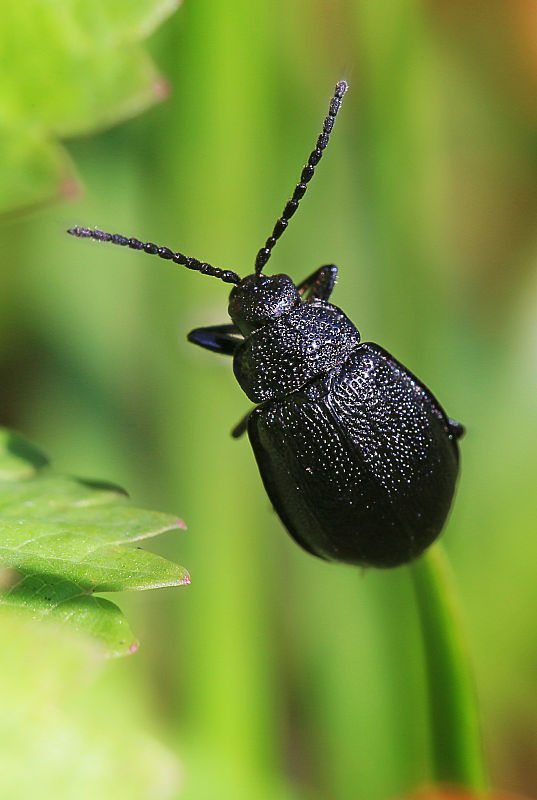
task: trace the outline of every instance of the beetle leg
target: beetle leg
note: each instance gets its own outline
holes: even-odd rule
[[[464,435],[465,431],[465,427],[460,423],[450,418],[448,421],[448,428],[451,436],[455,439],[459,439]]]
[[[242,341],[242,337],[237,327],[232,324],[225,324],[221,325],[206,327],[195,329],[189,333],[187,337],[190,342],[209,350],[225,355],[233,356],[238,345]]]
[[[251,413],[251,409],[239,422],[231,431],[231,436],[234,438],[239,438],[246,432],[249,418]]]
[[[303,301],[309,302],[315,299],[328,300],[332,292],[336,282],[338,270],[334,264],[324,265],[296,287]]]

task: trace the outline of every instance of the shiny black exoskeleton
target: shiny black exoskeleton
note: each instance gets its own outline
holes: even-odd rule
[[[358,330],[338,307],[328,302],[338,274],[335,265],[324,265],[297,287],[288,275],[265,276],[261,271],[304,193],[325,148],[347,85],[339,82],[321,133],[293,195],[265,245],[258,253],[255,273],[244,278],[150,243],[85,228],[72,228],[69,233],[144,250],[234,284],[227,308],[233,324],[196,329],[189,334],[189,340],[209,350],[232,356],[235,376],[249,399],[258,404],[232,432],[237,437],[247,430],[266,491],[287,530],[303,548],[322,558],[355,564],[388,567],[407,563],[424,551],[440,533],[451,505],[458,472],[458,439],[464,431],[461,425],[448,418],[435,397],[415,376],[379,345],[361,342]]]

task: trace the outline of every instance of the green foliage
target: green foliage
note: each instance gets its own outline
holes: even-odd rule
[[[178,0],[100,0],[90,3],[79,0],[66,0],[60,3],[37,0],[3,0],[0,30],[0,71],[3,77],[0,87],[0,149],[4,163],[0,192],[0,212],[42,202],[55,195],[72,196],[77,189],[73,164],[57,138],[78,135],[108,126],[135,114],[163,97],[165,86],[150,58],[140,44],[178,4]]]
[[[19,613],[29,613],[34,617],[48,617],[68,624],[99,639],[111,655],[122,655],[136,650],[136,642],[119,607],[94,593],[149,589],[190,583],[185,569],[153,553],[127,546],[167,531],[184,527],[184,523],[173,516],[132,507],[124,491],[113,485],[56,475],[47,465],[47,459],[21,437],[5,429],[0,429],[0,563],[4,568],[0,603]]]
[[[476,692],[469,653],[462,627],[456,594],[447,561],[439,544],[435,544],[427,553],[411,565],[412,574],[423,637],[429,700],[429,715],[433,756],[432,778],[435,783],[466,788],[482,795],[486,789],[487,782]]]
[[[68,627],[60,628],[49,621],[37,621],[15,615],[0,607],[0,647],[3,654],[0,664],[2,712],[0,716],[0,789],[2,797],[18,800],[40,797],[46,800],[77,797],[81,800],[122,798],[170,800],[177,795],[181,772],[177,758],[151,735],[143,701],[136,697],[136,687],[124,675],[122,682],[114,681],[109,669],[103,671],[103,655],[99,643],[87,638],[74,637]]]

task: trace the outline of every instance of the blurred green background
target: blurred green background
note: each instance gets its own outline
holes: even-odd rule
[[[63,232],[76,223],[157,242],[245,275],[289,196],[316,138],[336,79],[346,78],[351,84],[332,141],[299,212],[275,251],[269,266],[300,281],[324,262],[338,263],[341,277],[332,299],[355,321],[364,339],[379,342],[429,385],[451,415],[466,424],[458,498],[443,539],[455,573],[476,675],[487,755],[495,785],[536,797],[537,789],[537,402],[537,9],[529,0],[472,4],[457,2],[278,0],[271,3],[188,0],[147,41],[154,63],[170,84],[167,100],[111,129],[68,139],[67,148],[84,190],[80,196],[11,215],[2,222],[0,245],[0,423],[17,428],[45,448],[60,471],[111,480],[127,487],[137,504],[179,513],[190,530],[167,535],[155,546],[191,571],[191,587],[124,598],[131,622],[143,642],[137,656],[110,664],[91,690],[108,728],[120,725],[135,707],[156,739],[180,760],[180,797],[192,800],[393,798],[427,779],[429,759],[422,653],[408,569],[380,572],[328,565],[298,550],[270,509],[247,440],[233,441],[228,433],[250,405],[232,377],[230,361],[188,345],[186,335],[193,327],[226,322],[227,286],[153,258],[71,238]],[[119,783],[112,796],[120,798],[122,761],[111,760]],[[0,184],[11,165],[0,159]]]

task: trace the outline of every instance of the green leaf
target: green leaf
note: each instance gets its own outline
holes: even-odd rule
[[[0,780],[2,797],[11,800],[27,800],[38,796],[44,800],[66,800],[76,795],[77,800],[113,799],[146,800],[152,798],[171,800],[179,796],[182,770],[176,756],[151,735],[154,723],[132,671],[103,669],[102,649],[87,637],[74,637],[68,628],[29,619],[13,617],[8,609],[0,608],[0,648],[4,656],[0,663],[0,685],[3,689],[0,722]]]
[[[35,619],[50,617],[58,623],[68,623],[71,628],[82,634],[89,634],[103,644],[109,656],[119,656],[135,652],[138,648],[138,643],[128,623],[119,607],[105,598],[83,594],[77,585],[54,577],[36,575],[17,578],[15,574],[5,571],[3,584],[8,587],[4,592],[0,601],[4,607],[27,617],[27,611]],[[9,588],[9,581],[13,574],[13,585]]]
[[[99,639],[113,656],[135,651],[137,644],[120,609],[108,600],[93,596],[95,592],[151,589],[190,583],[188,572],[184,568],[150,552],[129,545],[170,530],[185,528],[184,523],[176,516],[132,507],[123,489],[111,484],[56,475],[49,467],[46,457],[18,435],[0,428],[0,563],[5,568],[0,574],[0,603],[18,612],[31,613],[33,617],[51,616]]]
[[[40,0],[3,0],[0,33],[0,71],[3,77],[0,87],[0,144],[4,165],[0,196],[0,212],[38,203],[55,196],[73,194],[77,184],[74,169],[66,152],[57,141],[58,137],[75,136],[114,124],[137,113],[166,96],[166,85],[140,43],[178,6],[178,0],[121,0],[65,0],[61,3],[44,3]]]

